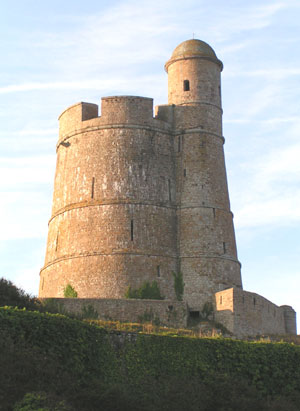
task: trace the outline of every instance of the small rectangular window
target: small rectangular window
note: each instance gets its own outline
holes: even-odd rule
[[[133,241],[133,233],[134,235],[133,231],[134,227],[133,220],[131,220],[131,241]]]
[[[226,244],[227,243],[223,242],[223,251],[225,255],[226,253]]]
[[[158,264],[157,269],[157,277],[160,277],[161,273],[160,275],[160,267]]]
[[[168,180],[168,188],[169,200],[171,203],[171,183],[169,178]]]
[[[55,245],[55,251],[57,251],[58,247],[58,243],[59,233],[57,233]]]
[[[185,91],[189,91],[190,89],[190,85],[189,80],[184,80],[183,85],[183,90]]]
[[[186,176],[186,169],[184,169],[184,173],[183,174],[185,178]]]
[[[95,179],[93,176],[92,180],[91,195],[92,200],[94,197],[94,189]]]
[[[215,219],[216,215],[216,211],[214,207],[213,209],[213,216]],[[203,187],[202,186],[202,188],[203,188]]]
[[[181,136],[179,136],[178,139],[178,152],[182,151],[181,150]]]
[[[222,306],[222,296],[220,296],[220,303]]]

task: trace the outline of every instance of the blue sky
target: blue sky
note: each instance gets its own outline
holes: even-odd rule
[[[58,116],[67,107],[79,101],[99,103],[102,96],[127,94],[154,97],[154,105],[167,103],[167,77],[163,67],[177,44],[194,36],[210,44],[224,64],[222,79],[223,119],[226,161],[232,210],[234,214],[239,259],[242,263],[244,289],[261,294],[278,305],[289,304],[300,314],[300,101],[300,2],[296,0],[225,0],[197,0],[152,2],[144,0],[104,1],[54,0],[47,2],[32,0],[17,0],[13,2],[3,0],[0,5],[0,52],[2,57],[0,71],[0,276],[6,277],[33,294],[38,294],[39,270],[42,266],[45,253],[48,220],[50,216],[56,156],[55,147],[58,136]]]

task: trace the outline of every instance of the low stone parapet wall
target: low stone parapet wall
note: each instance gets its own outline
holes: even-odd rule
[[[153,321],[163,325],[179,328],[187,326],[187,319],[188,311],[186,302],[166,300],[149,300],[127,299],[100,299],[78,298],[51,298],[51,300],[63,305],[66,311],[74,314],[81,315],[91,307],[97,312],[99,319],[127,322],[138,322]],[[42,302],[48,299],[41,299]]]

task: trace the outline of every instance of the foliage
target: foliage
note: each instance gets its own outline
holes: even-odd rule
[[[89,305],[85,305],[82,307],[82,311],[81,318],[84,319],[98,319],[99,315],[96,309],[90,304]]]
[[[155,316],[152,310],[152,309],[148,310],[145,310],[144,314],[138,317],[139,322],[143,323],[148,322],[149,322],[155,325],[155,326],[159,326],[160,324],[160,320],[158,316]]]
[[[212,315],[214,310],[213,306],[211,302],[205,302],[200,313],[201,319],[206,320]]]
[[[102,328],[62,316],[0,307],[0,410],[12,410],[16,402],[24,401],[33,402],[40,393],[45,393],[47,401],[39,407],[52,410],[59,403],[75,411],[92,411],[101,409],[118,411],[155,411],[159,409],[166,411],[182,411],[188,407],[189,411],[213,410],[252,411],[256,409],[262,411],[299,411],[300,397],[300,346],[284,343],[248,342],[225,339],[177,337],[135,334],[108,333]]]
[[[71,316],[67,312],[62,302],[59,302],[55,299],[51,298],[47,298],[40,301],[38,308],[38,311],[46,313],[59,314]]]
[[[181,272],[175,273],[177,272],[172,272],[172,273],[174,280],[174,288],[177,300],[180,301],[182,301],[184,292],[184,285],[183,276]]]
[[[33,298],[23,290],[17,287],[10,281],[0,277],[0,306],[10,306],[14,307],[32,309],[36,309],[35,299]]]
[[[64,289],[64,297],[67,298],[77,298],[78,294],[74,288],[69,284],[67,284],[67,285]]]
[[[20,401],[14,406],[13,411],[71,411],[71,408],[66,405],[65,401],[62,401],[51,398],[50,396],[43,392],[41,393],[29,393],[25,394],[24,398]]]
[[[129,286],[126,292],[125,297],[125,298],[134,299],[146,299],[163,300],[164,298],[165,297],[161,296],[160,290],[157,282],[153,281],[151,284],[148,282],[144,282],[141,287],[137,289],[133,289]]]

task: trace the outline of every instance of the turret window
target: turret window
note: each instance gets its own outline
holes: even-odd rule
[[[183,85],[183,90],[185,91],[189,91],[190,89],[190,85],[189,80],[184,80]]]
[[[132,219],[131,222],[131,241],[133,241],[134,237],[134,230],[133,232],[134,228],[134,223]]]

